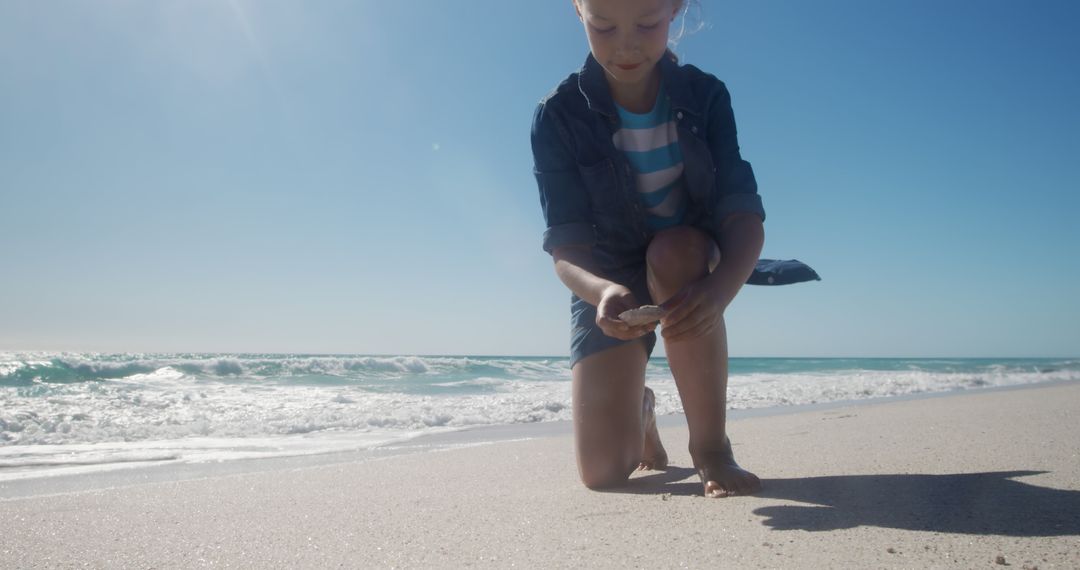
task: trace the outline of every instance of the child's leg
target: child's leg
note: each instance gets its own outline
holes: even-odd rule
[[[645,349],[641,342],[630,342],[589,355],[577,362],[573,369],[573,404],[574,428],[579,472],[584,485],[594,489],[613,487],[624,484],[632,471],[637,468],[666,468],[667,457],[660,443],[651,404],[651,399],[645,400],[644,376],[647,358]]]
[[[723,496],[757,492],[761,486],[757,476],[740,468],[735,462],[726,432],[726,396],[728,359],[725,327],[723,321],[705,336],[674,342],[665,342],[667,357],[679,391],[688,423],[690,439],[689,451],[702,479],[706,496]],[[718,259],[718,250],[712,239],[695,228],[678,227],[659,232],[650,244],[647,256],[649,289],[653,298],[658,303],[671,298],[684,286],[703,278]]]

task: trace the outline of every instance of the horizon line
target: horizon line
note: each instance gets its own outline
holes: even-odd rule
[[[569,359],[569,355],[529,354],[436,353],[391,353],[280,351],[211,351],[189,350],[164,351],[156,350],[118,351],[49,349],[0,349],[0,353],[63,353],[109,355],[154,354],[233,355],[237,355],[343,356],[382,357],[489,358],[532,358]],[[949,355],[925,356],[855,356],[851,355],[839,356],[826,356],[804,355],[795,356],[773,355],[763,355],[745,356],[729,355],[729,359],[902,359],[920,360],[941,359],[1080,359],[1080,355],[1070,356],[1059,355],[1041,356],[984,356]],[[649,359],[661,358],[666,360],[668,356],[656,354]]]

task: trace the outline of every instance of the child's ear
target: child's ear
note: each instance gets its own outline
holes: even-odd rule
[[[578,0],[571,0],[571,2],[574,6],[574,7],[576,14],[580,21],[584,22],[582,13],[581,12],[580,7],[578,3]]]
[[[674,21],[679,13],[683,7],[685,0],[676,0],[674,3],[674,7],[671,18],[671,21]]]

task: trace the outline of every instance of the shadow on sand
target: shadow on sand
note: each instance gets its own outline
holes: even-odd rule
[[[1037,486],[1012,479],[1046,473],[1042,471],[1010,471],[940,475],[903,474],[881,475],[855,475],[763,480],[763,490],[757,497],[806,503],[813,506],[781,505],[758,508],[753,513],[765,518],[764,524],[777,530],[823,531],[867,526],[949,533],[1027,537],[1080,535],[1080,491],[1060,490]],[[700,495],[702,491],[694,469],[672,467],[667,471],[634,478],[621,492],[644,494]]]

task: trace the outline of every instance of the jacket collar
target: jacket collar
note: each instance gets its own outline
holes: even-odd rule
[[[613,119],[618,116],[605,75],[605,71],[590,52],[578,75],[578,87],[591,110],[605,115]],[[672,108],[697,114],[691,105],[688,86],[675,58],[670,51],[659,61],[663,90],[671,100]]]

